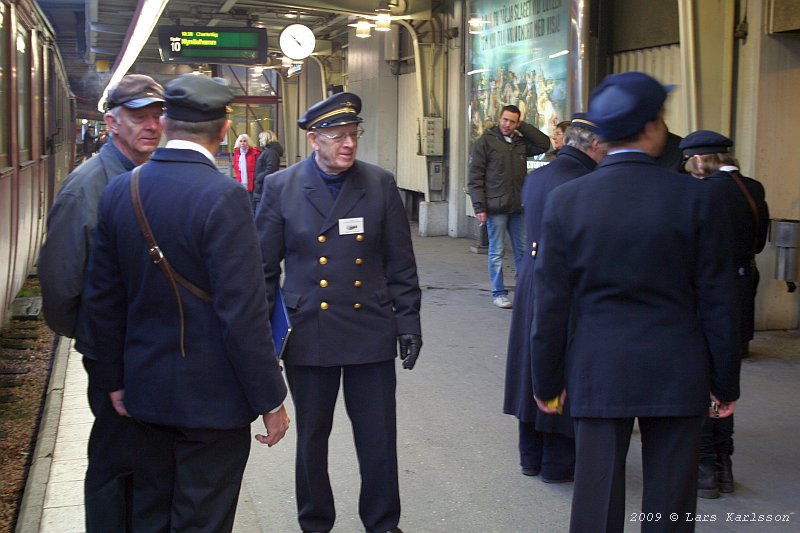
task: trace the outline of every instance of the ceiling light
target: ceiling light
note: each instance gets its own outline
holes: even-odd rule
[[[363,38],[367,38],[371,37],[371,31],[370,29],[372,25],[367,21],[363,19],[359,19],[356,25],[356,37]]]
[[[375,27],[376,31],[390,31],[391,17],[387,2],[384,1],[380,2],[378,8],[375,10],[376,14],[376,20]]]
[[[480,14],[473,14],[468,21],[469,29],[467,33],[475,35],[482,34],[484,30],[484,26],[488,24],[488,21],[481,19]]]
[[[111,77],[98,103],[97,109],[104,112],[109,89],[118,83],[125,75],[134,63],[156,25],[169,0],[140,0],[137,9],[138,17],[133,21],[126,38],[124,53],[118,57]]]

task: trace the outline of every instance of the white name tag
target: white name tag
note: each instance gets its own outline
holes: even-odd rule
[[[363,217],[354,218],[339,219],[339,234],[342,235],[357,234],[364,233],[364,221]]]

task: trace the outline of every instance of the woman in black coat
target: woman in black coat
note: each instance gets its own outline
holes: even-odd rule
[[[253,195],[253,209],[255,211],[261,199],[264,188],[264,181],[267,176],[277,171],[280,165],[280,159],[284,152],[282,145],[278,141],[277,135],[272,130],[267,130],[259,134],[258,139],[262,150],[256,162]]]

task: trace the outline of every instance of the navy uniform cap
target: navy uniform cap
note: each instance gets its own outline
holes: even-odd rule
[[[300,128],[306,130],[317,128],[325,128],[355,123],[360,123],[364,119],[358,116],[361,109],[361,100],[357,95],[347,92],[343,92],[331,96],[326,99],[311,106],[297,122]]]
[[[684,156],[703,155],[708,154],[725,153],[729,152],[733,144],[732,140],[716,132],[707,130],[698,130],[684,137],[678,145]]]
[[[673,89],[673,85],[664,86],[652,77],[641,72],[627,72],[607,76],[594,90],[590,97],[588,113],[585,118],[598,126],[600,135],[603,139],[612,141],[629,138],[643,130],[646,123],[656,119],[666,100],[669,91]]]
[[[573,114],[570,126],[575,126],[583,128],[588,130],[594,133],[599,135],[599,130],[598,125],[591,121],[586,118],[586,113],[579,112],[574,114]]]
[[[174,79],[167,84],[164,91],[164,97],[166,101],[166,116],[173,119],[188,122],[203,122],[215,120],[226,116],[229,104],[233,101],[234,95],[226,80],[219,78],[210,78],[204,75],[186,74]]]

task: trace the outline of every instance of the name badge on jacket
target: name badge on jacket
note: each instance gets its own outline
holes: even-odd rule
[[[339,234],[342,235],[357,234],[364,233],[364,221],[363,217],[359,217],[355,218],[339,219]]]

